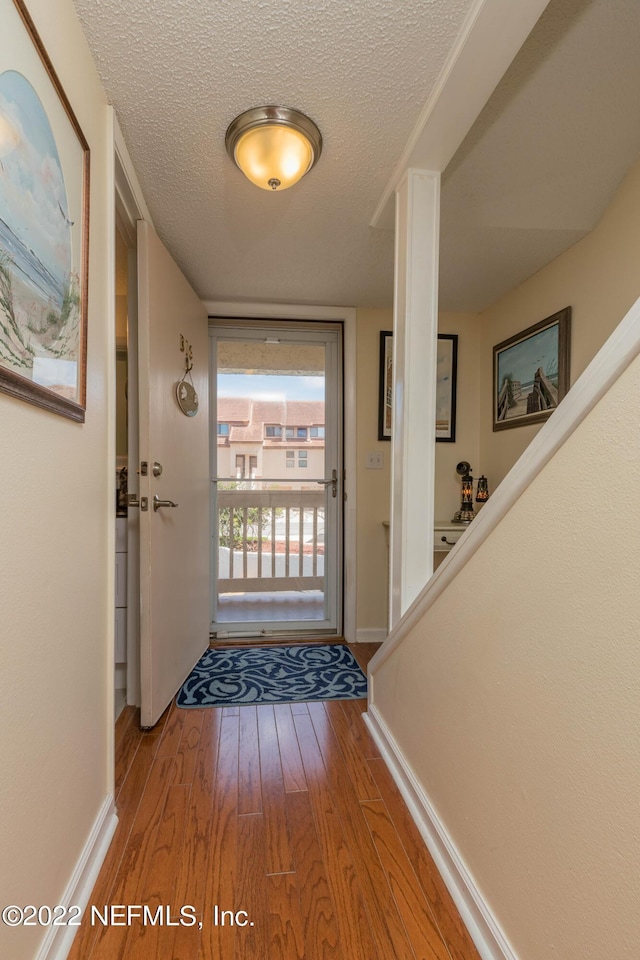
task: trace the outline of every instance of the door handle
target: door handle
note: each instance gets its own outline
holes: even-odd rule
[[[332,472],[332,478],[327,480],[316,480],[315,482],[321,485],[327,486],[331,485],[332,491],[332,497],[335,498],[337,497],[337,470],[334,469]]]
[[[159,508],[166,507],[175,508],[179,506],[179,505],[171,500],[163,500],[159,499],[157,495],[154,495],[152,502],[154,512],[157,512]]]

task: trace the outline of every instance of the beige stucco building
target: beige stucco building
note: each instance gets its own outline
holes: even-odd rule
[[[231,398],[219,397],[217,431],[217,474],[219,478],[250,479],[271,479],[285,481],[308,481],[324,478],[325,418],[324,401],[310,401],[253,400],[249,398]]]

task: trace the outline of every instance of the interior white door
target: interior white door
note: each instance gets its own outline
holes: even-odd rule
[[[209,526],[208,335],[206,310],[149,224],[141,220],[138,224],[138,310],[140,565],[140,637],[141,725],[148,728],[155,723],[209,643]],[[185,416],[177,402],[176,387],[185,374],[189,350],[194,364],[187,378],[198,394],[197,414]],[[158,507],[154,497],[166,504]]]

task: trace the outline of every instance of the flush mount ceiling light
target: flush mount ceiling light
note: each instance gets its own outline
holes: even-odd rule
[[[286,189],[300,180],[317,162],[322,150],[322,137],[316,125],[306,116],[293,108],[274,106],[264,106],[251,109],[236,117],[227,130],[225,140],[227,150],[231,158],[250,181],[260,188],[273,191]]]

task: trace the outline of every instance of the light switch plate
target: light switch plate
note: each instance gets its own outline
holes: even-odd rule
[[[372,469],[379,470],[383,469],[384,463],[384,454],[381,452],[369,452],[367,454],[366,469]]]

